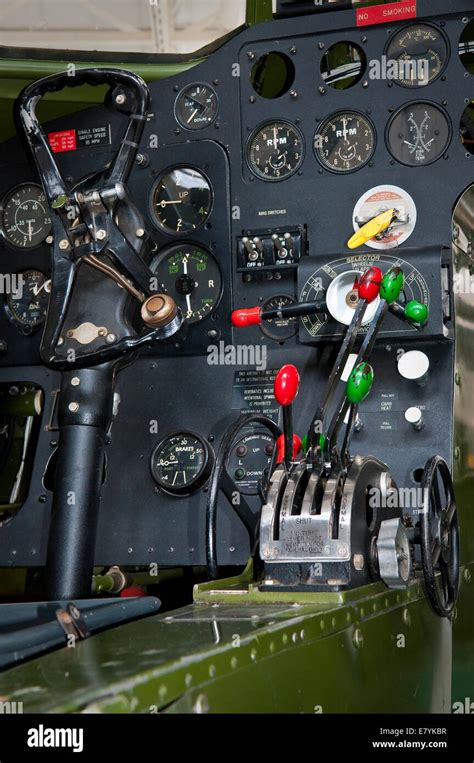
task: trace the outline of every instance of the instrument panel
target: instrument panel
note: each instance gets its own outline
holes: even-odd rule
[[[427,18],[357,29],[352,10],[279,20],[242,31],[200,64],[179,75],[150,85],[152,104],[140,152],[128,189],[144,218],[155,248],[149,264],[158,289],[173,296],[186,318],[186,332],[173,343],[145,350],[135,365],[119,374],[120,414],[112,428],[107,475],[128,473],[126,482],[106,477],[103,503],[116,506],[116,527],[111,541],[109,521],[104,512],[99,519],[97,564],[142,564],[152,557],[162,564],[203,565],[202,537],[205,530],[206,485],[223,432],[241,411],[261,411],[278,420],[271,389],[278,367],[289,361],[309,371],[295,411],[296,421],[311,418],[314,388],[322,385],[330,368],[331,346],[341,339],[354,281],[367,265],[401,265],[408,276],[405,300],[419,299],[430,305],[434,318],[422,349],[430,357],[433,379],[430,389],[399,377],[396,352],[409,350],[418,337],[412,328],[387,329],[377,353],[380,370],[374,402],[361,415],[365,426],[358,435],[360,448],[376,448],[378,456],[392,462],[399,438],[411,434],[403,413],[416,405],[430,421],[430,412],[448,410],[451,404],[436,375],[448,372],[452,361],[452,313],[444,289],[450,277],[451,216],[455,201],[472,181],[474,118],[468,57],[470,17],[459,2],[448,11],[434,0]],[[3,274],[17,277],[19,288],[6,295],[0,324],[4,343],[0,365],[7,381],[21,375],[33,383],[41,373],[38,348],[50,287],[48,247],[52,221],[40,186],[18,141],[0,147],[0,264]],[[97,106],[47,125],[63,172],[76,179],[106,166],[118,144],[122,115]],[[51,494],[44,486],[44,474],[54,446],[54,392],[60,384],[57,375],[47,372],[44,423],[28,501],[9,529],[8,551],[17,546],[27,526],[43,535],[37,558],[46,553],[40,512],[50,510]],[[259,480],[271,462],[274,442],[257,427],[245,432],[233,446],[227,470],[256,511]],[[280,318],[234,333],[229,322],[232,308],[257,306],[277,310],[294,302],[327,299],[327,310],[300,320]],[[219,557],[224,566],[245,564],[249,541],[231,506],[223,505],[219,520]],[[423,441],[449,458],[447,433],[438,431],[433,420],[419,435],[411,453],[399,453],[394,471],[400,482],[412,484]],[[346,246],[350,236],[370,219],[393,206],[399,214],[388,236],[376,237],[355,254]],[[111,139],[67,150],[69,133],[95,130]],[[30,549],[20,552],[22,563],[31,563]],[[432,342],[442,337],[448,342],[443,351]],[[130,511],[130,504],[141,506],[136,517]]]

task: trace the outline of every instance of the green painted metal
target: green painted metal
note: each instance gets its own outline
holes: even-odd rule
[[[272,0],[247,0],[246,11],[246,23],[250,26],[266,21],[271,20],[273,16],[273,5]]]
[[[423,326],[427,323],[429,316],[429,308],[425,305],[415,300],[411,300],[405,307],[405,317],[411,321],[418,324]]]
[[[393,268],[383,278],[379,296],[390,304],[394,302],[399,298],[404,286],[404,275],[400,268]]]
[[[352,372],[347,383],[346,390],[347,397],[350,403],[357,405],[367,398],[373,386],[374,378],[374,372],[372,367],[369,363],[362,362]]]
[[[390,591],[380,584],[344,594],[261,594],[242,577],[198,587],[195,604],[167,615],[160,615],[108,631],[5,672],[1,682],[1,696],[14,701],[21,698],[25,712],[79,712],[146,713],[165,712],[299,712],[312,713],[359,712],[449,712],[451,681],[451,623],[434,615],[417,582],[406,591]]]
[[[472,414],[474,395],[474,369],[473,352],[474,330],[474,293],[464,285],[472,285],[474,232],[472,224],[474,209],[474,185],[471,185],[459,201],[454,216],[453,262],[454,266],[454,283],[462,286],[454,289],[456,324],[456,352],[454,390],[454,482],[459,516],[462,563],[469,566],[461,577],[461,591],[456,610],[457,615],[454,628],[453,659],[453,701],[463,701],[467,698],[474,698],[474,657],[472,641],[474,602],[474,571],[472,563],[474,559],[474,515],[473,510],[474,482],[474,418]]]

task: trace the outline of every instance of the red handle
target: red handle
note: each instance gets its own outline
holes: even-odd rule
[[[281,406],[286,407],[293,403],[299,391],[300,377],[298,371],[294,365],[285,365],[277,374],[274,385],[274,394],[277,401]]]
[[[277,453],[276,460],[276,464],[278,465],[283,462],[285,455],[285,438],[282,434],[278,439],[276,443]],[[294,434],[293,439],[293,460],[296,460],[298,456],[301,451],[302,445],[302,441],[298,435]]]
[[[262,320],[261,316],[262,312],[262,307],[254,307],[256,308],[242,309],[237,310],[232,313],[232,325],[237,328],[241,328],[254,325],[262,325]]]
[[[360,298],[364,300],[369,304],[375,301],[379,295],[381,285],[383,278],[383,274],[380,268],[373,266],[366,271],[361,278],[358,288]]]

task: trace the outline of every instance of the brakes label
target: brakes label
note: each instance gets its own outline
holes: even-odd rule
[[[51,149],[55,153],[74,151],[78,149],[98,147],[111,144],[111,130],[110,124],[61,131],[49,133],[48,138]]]
[[[417,17],[417,4],[416,0],[405,0],[402,2],[393,2],[388,4],[375,6],[356,10],[356,16],[357,26],[367,26],[411,19]]]

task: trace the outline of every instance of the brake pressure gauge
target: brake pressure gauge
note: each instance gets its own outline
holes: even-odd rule
[[[205,485],[211,473],[213,462],[213,454],[212,450],[206,441],[198,435],[188,432],[180,432],[167,437],[160,442],[152,453],[151,464],[152,476],[160,488],[169,494],[182,497],[190,495]]]

